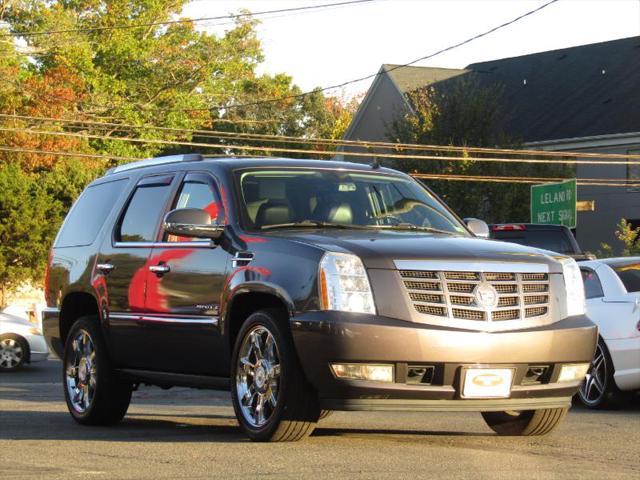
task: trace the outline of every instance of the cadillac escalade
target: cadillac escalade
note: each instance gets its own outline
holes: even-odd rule
[[[501,435],[543,435],[561,423],[589,367],[597,339],[597,329],[585,315],[584,291],[580,271],[573,259],[543,250],[488,239],[487,224],[476,219],[463,222],[429,189],[404,173],[374,165],[341,162],[260,158],[208,159],[196,154],[151,159],[115,167],[88,186],[71,209],[52,247],[46,282],[45,336],[52,350],[63,360],[62,379],[69,413],[79,424],[115,424],[125,416],[134,389],[141,385],[228,389],[241,430],[256,441],[293,441],[309,435],[319,420],[333,410],[479,411],[490,428]]]

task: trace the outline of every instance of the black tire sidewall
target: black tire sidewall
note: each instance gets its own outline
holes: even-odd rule
[[[270,438],[279,425],[281,420],[285,419],[289,393],[291,388],[291,382],[295,381],[292,374],[292,369],[296,360],[292,342],[287,331],[269,311],[258,311],[249,316],[238,333],[235,343],[232,356],[230,377],[233,406],[239,423],[243,431],[252,438],[257,440]],[[280,365],[280,381],[277,406],[267,423],[259,428],[254,427],[245,420],[237,396],[236,379],[239,351],[246,334],[256,326],[261,326],[267,328],[273,336],[278,349]]]

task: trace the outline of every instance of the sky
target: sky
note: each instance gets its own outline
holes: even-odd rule
[[[304,91],[317,87],[325,87],[377,72],[382,63],[405,63],[466,39],[514,18],[547,2],[547,0],[376,0],[372,2],[296,13],[278,14],[263,17],[258,31],[266,57],[260,71],[268,73],[287,72]],[[472,63],[640,35],[640,0],[561,0],[539,12],[497,32],[417,65],[460,68]],[[342,0],[194,0],[185,7],[184,14],[190,17],[206,17],[236,13],[243,8],[253,12],[337,2]],[[351,96],[367,90],[370,80],[346,87],[344,95]],[[204,24],[199,27],[219,34],[233,25],[227,24],[214,26]]]

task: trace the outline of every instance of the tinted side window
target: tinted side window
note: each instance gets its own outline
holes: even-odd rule
[[[585,290],[585,295],[587,299],[595,298],[599,298],[604,296],[601,283],[596,273],[589,269],[585,268],[581,269]]]
[[[121,223],[119,231],[118,240],[125,242],[150,242],[155,241],[155,234],[157,225],[158,225],[171,189],[170,184],[162,185],[153,184],[151,185],[142,185],[137,187],[130,201]]]
[[[99,231],[127,183],[127,179],[123,179],[88,187],[79,198],[65,221],[57,240],[55,247],[87,246],[93,243]]]
[[[634,263],[635,264],[619,265],[614,266],[614,270],[619,277],[623,283],[628,293],[635,292],[640,292],[640,264]]]

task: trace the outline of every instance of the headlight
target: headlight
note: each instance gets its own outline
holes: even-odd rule
[[[571,258],[560,259],[563,269],[563,274],[565,285],[566,296],[567,314],[569,316],[579,315],[585,313],[585,297],[584,286],[581,272],[575,260]]]
[[[320,263],[319,276],[320,302],[322,310],[333,310],[360,313],[376,314],[374,301],[366,271],[359,257],[351,254],[346,254],[329,252],[324,255]]]

